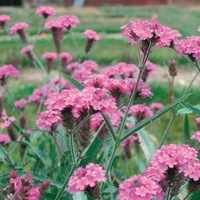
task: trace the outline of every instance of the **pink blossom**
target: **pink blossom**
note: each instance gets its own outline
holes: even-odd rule
[[[57,54],[52,52],[47,52],[43,54],[42,57],[43,59],[48,60],[52,60],[52,61],[56,59],[57,58]]]
[[[191,163],[187,163],[189,164],[182,169],[184,170],[182,170],[185,176],[191,178],[189,179],[193,179],[195,181],[199,181],[200,179],[200,163],[199,161],[195,161]]]
[[[60,16],[58,19],[64,28],[65,27],[68,31],[70,28],[74,28],[76,27],[79,22],[80,24],[78,17],[73,15],[62,15],[64,16]]]
[[[163,104],[158,102],[155,102],[151,104],[150,107],[150,108],[154,113],[157,112],[157,111],[162,109],[163,108],[164,108]]]
[[[73,59],[73,58],[69,53],[65,52],[61,52],[60,55],[60,57],[61,61],[67,64],[70,63]]]
[[[140,200],[149,200],[159,196],[161,194],[162,190],[160,186],[154,181],[150,178],[145,176],[146,175],[135,175],[121,183],[119,187],[119,192],[118,199],[121,200],[131,200],[135,199]],[[158,199],[160,198],[155,198]]]
[[[135,135],[132,135],[130,136],[125,140],[122,142],[121,141],[121,146],[124,147],[130,147],[132,143],[133,145],[134,141],[135,141],[139,138]]]
[[[53,17],[51,16],[55,15],[56,12],[54,8],[49,6],[45,6],[43,5],[39,7],[38,7],[36,11],[37,14],[44,17],[45,19],[48,18]]]
[[[183,39],[179,40],[178,39],[175,43],[175,47],[177,51],[179,56],[188,55],[189,57],[192,61],[196,61],[200,60],[200,36],[190,36]]]
[[[6,134],[0,134],[0,143],[7,143],[11,141],[10,136]]]
[[[0,15],[0,28],[4,28],[4,27],[9,20],[10,22],[10,16],[6,15],[7,14],[4,14]]]
[[[168,27],[163,25],[154,19],[150,20],[152,21],[142,20],[131,21],[122,27],[123,33],[122,31],[122,35],[126,36],[131,44],[135,44],[138,41],[148,41],[152,43],[152,45],[156,43],[158,47],[171,46],[175,40],[177,40],[178,37],[181,36],[179,32],[175,30],[172,30]]]
[[[87,29],[83,34],[90,40],[97,41],[101,39],[101,36],[99,35],[94,31],[90,29]]]
[[[27,100],[22,98],[23,99],[21,99],[17,101],[16,100],[14,104],[16,108],[20,109],[24,108],[27,103]]]
[[[52,30],[59,29],[63,31],[65,30],[63,26],[59,20],[53,20],[45,23],[45,28],[52,31]]]
[[[73,194],[80,191],[85,191],[88,187],[92,188],[101,182],[106,182],[105,171],[99,164],[89,163],[85,168],[81,167],[78,168],[73,174],[70,178],[68,184],[68,191]]]
[[[131,107],[129,113],[129,115],[134,115],[137,119],[137,121],[140,121],[144,119],[144,118],[151,117],[153,114],[154,113],[150,110],[149,106],[148,108],[145,104],[137,104],[132,106]]]
[[[44,130],[49,131],[51,131],[54,127],[54,126],[58,124],[58,125],[62,123],[61,117],[57,114],[59,113],[51,110],[47,110],[42,112],[41,112],[38,117],[36,123],[37,127]]]
[[[18,23],[11,27],[10,30],[11,34],[19,34],[20,32],[24,32],[24,31],[28,26],[28,24],[23,22],[19,22],[21,23]]]
[[[29,51],[30,53],[32,49],[33,51],[34,46],[32,45],[28,45],[24,47],[23,47],[20,52],[20,53],[27,54]]]
[[[9,118],[5,112],[2,112],[0,123],[0,129],[3,129],[8,127],[13,123],[11,122],[15,121],[15,117],[12,116],[10,117]]]
[[[22,186],[22,182],[20,178],[18,177],[14,179],[12,177],[9,181],[11,185],[12,184],[14,188],[15,191],[19,191],[20,190]]]
[[[192,139],[195,139],[199,144],[200,142],[200,131],[195,132],[192,136]]]
[[[3,65],[5,66],[0,67],[0,79],[4,78],[4,76],[13,77],[15,77],[19,75],[19,72],[13,65],[9,64],[7,65]]]
[[[157,70],[158,66],[155,64],[147,60],[145,64],[146,68],[145,69],[147,70],[148,74],[147,75],[148,77],[153,75],[153,74],[157,72]]]
[[[196,125],[199,131],[200,129],[200,117],[199,117],[195,119]]]
[[[35,187],[31,188],[27,193],[26,191],[25,197],[26,195],[26,200],[39,200],[40,198],[40,193],[39,188]]]
[[[151,161],[151,165],[154,166],[159,169],[162,173],[166,171],[169,167],[170,168],[178,167],[181,172],[186,166],[187,166],[197,160],[197,158],[198,152],[193,148],[187,145],[169,144],[171,145],[165,145],[160,148],[162,149],[157,150],[154,154]]]

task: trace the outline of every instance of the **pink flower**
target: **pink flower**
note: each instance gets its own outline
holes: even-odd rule
[[[26,195],[26,200],[39,200],[40,198],[40,193],[39,188],[35,187],[31,188],[27,193],[26,191],[25,197]]]
[[[194,139],[199,143],[200,143],[200,131],[198,131],[194,133],[191,138]]]
[[[18,177],[14,179],[12,177],[9,181],[11,185],[12,184],[14,188],[15,192],[20,190],[22,186],[22,182],[20,178]]]
[[[69,30],[70,28],[74,28],[76,27],[79,22],[80,24],[78,17],[73,15],[62,15],[64,16],[60,16],[58,19],[65,29]]]
[[[11,77],[15,77],[19,75],[19,72],[13,65],[9,64],[7,65],[3,65],[5,66],[0,67],[0,78],[1,80],[4,76]]]
[[[48,18],[53,17],[51,16],[55,15],[56,12],[54,8],[49,6],[45,6],[43,5],[39,7],[38,7],[36,11],[37,14],[44,17],[45,19]]]
[[[177,51],[179,56],[185,55],[189,56],[189,57],[192,61],[196,61],[200,60],[200,36],[190,36],[183,39],[179,40],[178,39],[175,43],[175,47]]]
[[[122,27],[123,33],[122,31],[122,35],[126,36],[131,44],[135,44],[138,41],[148,41],[152,43],[152,45],[156,44],[159,47],[169,46],[173,45],[173,42],[180,36],[181,36],[179,32],[175,30],[172,30],[168,27],[161,24],[157,21],[154,19],[150,20],[152,21],[143,20],[131,21]]]
[[[148,107],[144,104],[136,104],[138,105],[134,105],[130,108],[129,115],[134,115],[136,118],[138,122],[144,119],[145,118],[150,117],[154,114],[153,113],[150,109],[149,107]]]
[[[43,54],[42,57],[43,59],[47,60],[51,60],[52,61],[56,59],[57,58],[57,54],[52,52],[47,52]]]
[[[2,14],[4,15],[0,15],[0,28],[4,28],[4,27],[9,20],[10,22],[10,17],[8,15]]]
[[[27,100],[22,98],[23,99],[21,99],[17,101],[16,100],[14,104],[16,108],[20,109],[24,108],[27,103]]]
[[[132,143],[133,145],[134,141],[136,141],[138,139],[136,135],[132,135],[130,136],[125,140],[122,142],[121,141],[121,146],[124,147],[129,147]]]
[[[18,34],[22,32],[24,32],[24,31],[28,26],[28,24],[23,22],[19,22],[21,23],[18,23],[11,27],[10,30],[11,34]]]
[[[23,47],[20,52],[20,53],[25,54],[30,53],[28,52],[32,52],[30,51],[35,47],[32,45],[28,45],[24,47]]]
[[[59,20],[53,20],[45,23],[45,28],[52,31],[58,29],[62,31],[64,31],[65,30],[62,24]]]
[[[182,170],[185,176],[191,178],[189,179],[193,179],[195,181],[199,181],[200,179],[200,163],[199,161],[195,161],[191,163],[187,163],[189,164]]]
[[[161,187],[154,181],[150,178],[145,176],[146,175],[135,175],[121,183],[119,187],[119,192],[118,199],[121,200],[131,200],[135,199],[142,200],[146,200],[155,199],[153,198],[160,199],[155,197],[161,196],[160,195],[162,191]]]
[[[8,117],[6,113],[4,112],[2,112],[0,125],[0,129],[3,129],[8,127],[13,123],[11,122],[15,121],[15,117],[11,116],[13,117]]]
[[[57,125],[62,123],[61,117],[59,116],[58,112],[56,112],[51,110],[48,110],[41,112],[38,117],[36,123],[37,127],[43,130],[50,131],[52,131],[55,127]]]
[[[11,141],[10,136],[6,134],[0,134],[0,143],[7,143]]]
[[[97,34],[98,33],[90,29],[88,29],[84,31],[86,32],[82,33],[90,40],[97,41],[101,39],[101,36]]]
[[[199,117],[195,119],[196,125],[199,131],[200,129],[200,117]]]
[[[61,52],[60,54],[60,58],[62,62],[67,64],[70,63],[73,59],[73,58],[70,54],[65,52]]]
[[[157,112],[157,111],[162,109],[163,108],[164,108],[163,104],[158,102],[155,102],[151,104],[150,107],[150,108],[154,113]]]
[[[88,187],[92,188],[96,186],[99,182],[105,182],[106,180],[105,174],[105,170],[99,165],[98,164],[90,163],[85,168],[81,167],[78,168],[70,178],[68,184],[68,191],[73,194],[80,191],[85,191]]]

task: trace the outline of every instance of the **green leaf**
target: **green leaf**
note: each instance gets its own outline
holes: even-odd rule
[[[177,113],[178,114],[185,114],[194,113],[196,116],[200,116],[200,105],[193,106],[185,102],[181,102],[181,104],[185,107],[185,111],[184,109],[179,110]]]
[[[184,119],[184,134],[189,140],[190,138],[190,132],[189,123],[189,119],[187,114],[185,114]]]
[[[146,158],[147,162],[151,160],[153,154],[156,150],[155,146],[152,142],[147,131],[145,129],[141,129],[137,132],[138,134],[138,138],[140,142],[140,144]]]
[[[103,117],[106,124],[114,140],[116,141],[116,139],[115,132],[112,126],[108,117],[106,117],[108,116],[103,113],[101,113],[102,117]]]
[[[96,160],[96,157],[100,150],[102,146],[102,141],[97,137],[93,142],[89,148],[86,154],[84,159],[82,160],[80,165],[83,166],[87,165],[88,163],[93,162]]]
[[[200,198],[200,191],[197,191],[193,193],[189,198],[189,200],[199,200]]]
[[[161,110],[157,112],[151,117],[145,119],[131,128],[132,129],[128,129],[124,134],[125,135],[121,140],[121,142],[128,138],[129,136],[133,134],[137,131],[151,123],[163,115],[174,107],[181,102],[189,97],[192,94],[188,94],[178,99]]]
[[[85,192],[77,192],[75,196],[73,196],[73,200],[87,200],[87,196],[83,193]]]
[[[82,90],[84,89],[84,86],[79,82],[70,76],[66,74],[63,74],[62,72],[62,76],[64,76],[68,81],[74,85],[77,89]]]
[[[13,127],[15,128],[18,133],[24,137],[26,141],[30,142],[30,140],[27,134],[25,134],[21,128],[17,125],[14,123],[12,123]]]

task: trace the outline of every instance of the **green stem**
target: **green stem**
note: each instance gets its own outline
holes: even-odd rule
[[[74,165],[77,166],[76,157],[74,145],[73,137],[73,133],[69,133],[69,143],[70,141],[69,145],[72,158],[73,162]]]
[[[81,51],[78,44],[72,31],[70,29],[69,32],[72,38],[79,53],[79,57],[81,58],[82,57],[81,52]]]
[[[7,159],[13,169],[15,168],[15,166],[11,160],[8,154],[1,144],[0,143],[0,148],[3,153]]]
[[[73,135],[88,119],[89,119],[90,115],[91,114],[88,114],[75,128],[71,131]]]
[[[77,166],[73,165],[64,182],[61,189],[59,191],[55,199],[56,200],[60,200],[65,190],[70,177],[71,177],[71,176],[76,168],[76,167]]]
[[[53,136],[53,132],[51,135],[54,141],[59,152],[60,156],[62,156],[62,153],[60,148],[54,135]]]
[[[170,200],[171,198],[170,191],[171,193],[171,189],[172,188],[168,187],[167,192],[165,198],[165,200]]]

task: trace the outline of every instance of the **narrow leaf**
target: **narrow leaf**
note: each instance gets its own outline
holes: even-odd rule
[[[77,89],[82,90],[84,89],[84,86],[79,82],[70,76],[66,74],[63,74],[62,72],[62,74],[68,81],[74,85]]]
[[[185,114],[184,121],[184,135],[188,138],[186,139],[190,139],[190,132],[189,123],[189,119],[187,114]]]
[[[12,123],[13,126],[18,133],[24,137],[26,141],[30,142],[30,140],[27,134],[25,134],[19,126],[14,123]]]
[[[84,192],[77,192],[75,196],[73,196],[73,200],[87,200],[87,197]]]
[[[187,95],[186,95],[178,99],[161,110],[156,113],[156,114],[151,117],[145,119],[131,128],[132,129],[127,130],[124,134],[125,136],[120,140],[123,141],[131,135],[135,133],[137,131],[151,123],[163,115],[170,110],[175,106],[181,102],[186,99],[191,95],[189,94]]]
[[[115,141],[116,141],[115,131],[114,130],[112,126],[108,117],[106,117],[108,116],[103,113],[101,113],[103,118],[104,118],[104,120],[112,136]]]
[[[193,113],[193,110],[191,109],[185,108],[180,109],[178,110],[177,115],[189,114]],[[193,106],[194,108],[200,110],[200,104]]]
[[[154,152],[156,151],[156,149],[149,136],[148,132],[144,129],[140,129],[137,133],[138,133],[138,138],[140,142],[141,147],[143,151],[147,161],[150,161]]]
[[[198,109],[198,108],[191,105],[185,102],[181,102],[182,105],[189,110],[193,111],[191,112],[193,113],[197,116],[200,116],[200,109]]]

